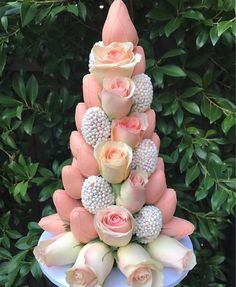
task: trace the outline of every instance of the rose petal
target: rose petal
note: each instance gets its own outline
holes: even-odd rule
[[[80,207],[76,207],[78,208],[73,209],[70,214],[70,224],[71,230],[77,240],[82,243],[86,243],[98,237],[97,233],[94,227],[94,216],[85,209],[86,208]]]
[[[179,240],[186,236],[191,235],[194,231],[195,228],[193,224],[190,222],[184,219],[176,217],[173,217],[169,222],[163,225],[162,231],[161,233],[169,236],[174,237]]]
[[[56,208],[57,212],[62,219],[68,221],[69,221],[71,211],[76,207],[80,207],[82,206],[81,202],[68,196],[68,195],[65,190],[59,189],[53,193],[53,201]]]
[[[174,189],[167,188],[161,197],[154,205],[160,209],[162,213],[162,217],[163,221],[164,224],[170,221],[174,214],[175,213],[177,201],[176,192]]]
[[[71,165],[72,166],[64,166],[62,170],[62,180],[65,190],[69,196],[76,199],[80,199],[81,195],[81,190],[84,179],[79,170],[79,169]]]
[[[88,108],[93,107],[100,107],[101,105],[99,99],[99,95],[102,89],[100,85],[96,79],[90,74],[88,74],[84,76],[83,81],[83,93],[84,101]]]
[[[137,32],[130,18],[126,5],[120,0],[115,0],[110,7],[102,32],[102,38],[104,45],[108,45],[113,42],[131,42],[135,45],[136,45],[138,41],[138,37]]]

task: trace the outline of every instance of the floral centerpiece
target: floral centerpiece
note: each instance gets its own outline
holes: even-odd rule
[[[175,189],[167,188],[163,160],[158,155],[161,141],[155,131],[156,114],[151,108],[153,93],[152,81],[145,73],[145,55],[142,47],[138,46],[138,36],[124,3],[120,0],[115,0],[109,10],[102,34],[102,41],[95,44],[91,51],[89,59],[89,74],[84,77],[83,82],[84,103],[79,103],[75,114],[76,130],[71,133],[70,146],[73,157],[72,164],[63,168],[62,173],[63,190],[56,190],[53,195],[53,200],[57,213],[40,219],[39,224],[43,230],[53,233],[56,237],[42,241],[34,248],[34,254],[38,261],[48,266],[73,265],[66,271],[66,280],[71,287],[101,287],[115,264],[126,277],[129,285],[135,287],[156,287],[163,286],[163,267],[170,267],[180,272],[191,270],[197,264],[193,251],[184,247],[178,240],[192,233],[194,229],[192,223],[174,216],[177,201]]]

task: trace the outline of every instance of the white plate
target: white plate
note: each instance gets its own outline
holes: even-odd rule
[[[65,273],[70,266],[57,267],[48,267],[40,264],[42,271],[50,281],[59,287],[69,287],[65,280]],[[104,287],[131,287],[127,283],[127,281],[125,277],[118,269],[114,267],[112,271],[104,283]],[[180,283],[187,275],[188,272],[178,273],[174,269],[170,268],[164,268],[164,287],[173,287]],[[193,248],[191,241],[189,237],[184,237],[180,242],[186,247],[192,250]],[[53,235],[47,232],[43,232],[39,240],[39,242],[46,239],[53,237]]]

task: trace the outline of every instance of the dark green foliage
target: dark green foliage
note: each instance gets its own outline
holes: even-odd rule
[[[229,234],[236,198],[234,191],[236,185],[234,152],[236,107],[234,103],[234,45],[236,29],[234,11],[234,0],[161,0],[156,3],[150,0],[143,1],[137,0],[129,3],[140,38],[140,43],[145,49],[147,64],[147,72],[152,78],[155,89],[153,108],[157,113],[157,131],[161,139],[161,155],[165,160],[168,186],[175,188],[178,195],[178,203],[177,214],[193,222],[196,226],[196,231],[192,237],[198,260],[198,264],[181,286],[227,286],[227,275],[231,262],[226,257],[225,247],[229,241]],[[0,7],[0,126],[1,132],[0,143],[1,157],[0,208],[1,212],[0,227],[0,286],[28,286],[26,279],[30,271],[35,278],[40,277],[40,271],[32,256],[32,248],[36,244],[39,234],[39,230],[36,224],[30,221],[38,220],[40,216],[52,213],[50,198],[54,190],[61,187],[60,173],[63,165],[70,163],[71,157],[68,145],[70,132],[75,129],[74,114],[76,103],[82,100],[81,84],[83,75],[88,73],[88,56],[93,43],[101,39],[101,30],[109,6],[108,1],[101,1],[105,8],[101,10],[97,1],[53,1],[37,1],[1,2]]]

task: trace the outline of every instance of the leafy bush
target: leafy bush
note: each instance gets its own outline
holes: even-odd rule
[[[233,102],[234,92],[234,45],[236,29],[232,0],[161,0],[157,1],[127,1],[140,37],[140,43],[145,49],[147,64],[147,73],[152,77],[155,90],[153,107],[157,114],[157,130],[161,138],[161,154],[166,164],[166,173],[168,185],[176,189],[178,194],[178,203],[177,214],[189,219],[196,225],[196,230],[192,238],[197,255],[198,265],[181,286],[227,286],[227,270],[231,262],[226,257],[227,234],[231,227],[236,197],[234,191],[236,182],[234,172],[235,161],[233,146],[236,107]],[[58,0],[36,1],[1,2],[0,10],[0,72],[1,76],[0,95],[1,139],[0,144],[1,156],[0,209],[2,214],[0,218],[1,235],[0,240],[0,286],[11,287],[36,285],[27,281],[30,271],[37,280],[40,276],[40,271],[32,255],[32,248],[37,242],[40,230],[34,221],[53,212],[50,198],[54,190],[61,187],[60,173],[63,166],[72,160],[68,145],[70,132],[75,129],[74,112],[77,103],[82,100],[81,83],[83,75],[88,73],[88,56],[93,43],[101,39],[101,30],[110,1],[56,1]]]

